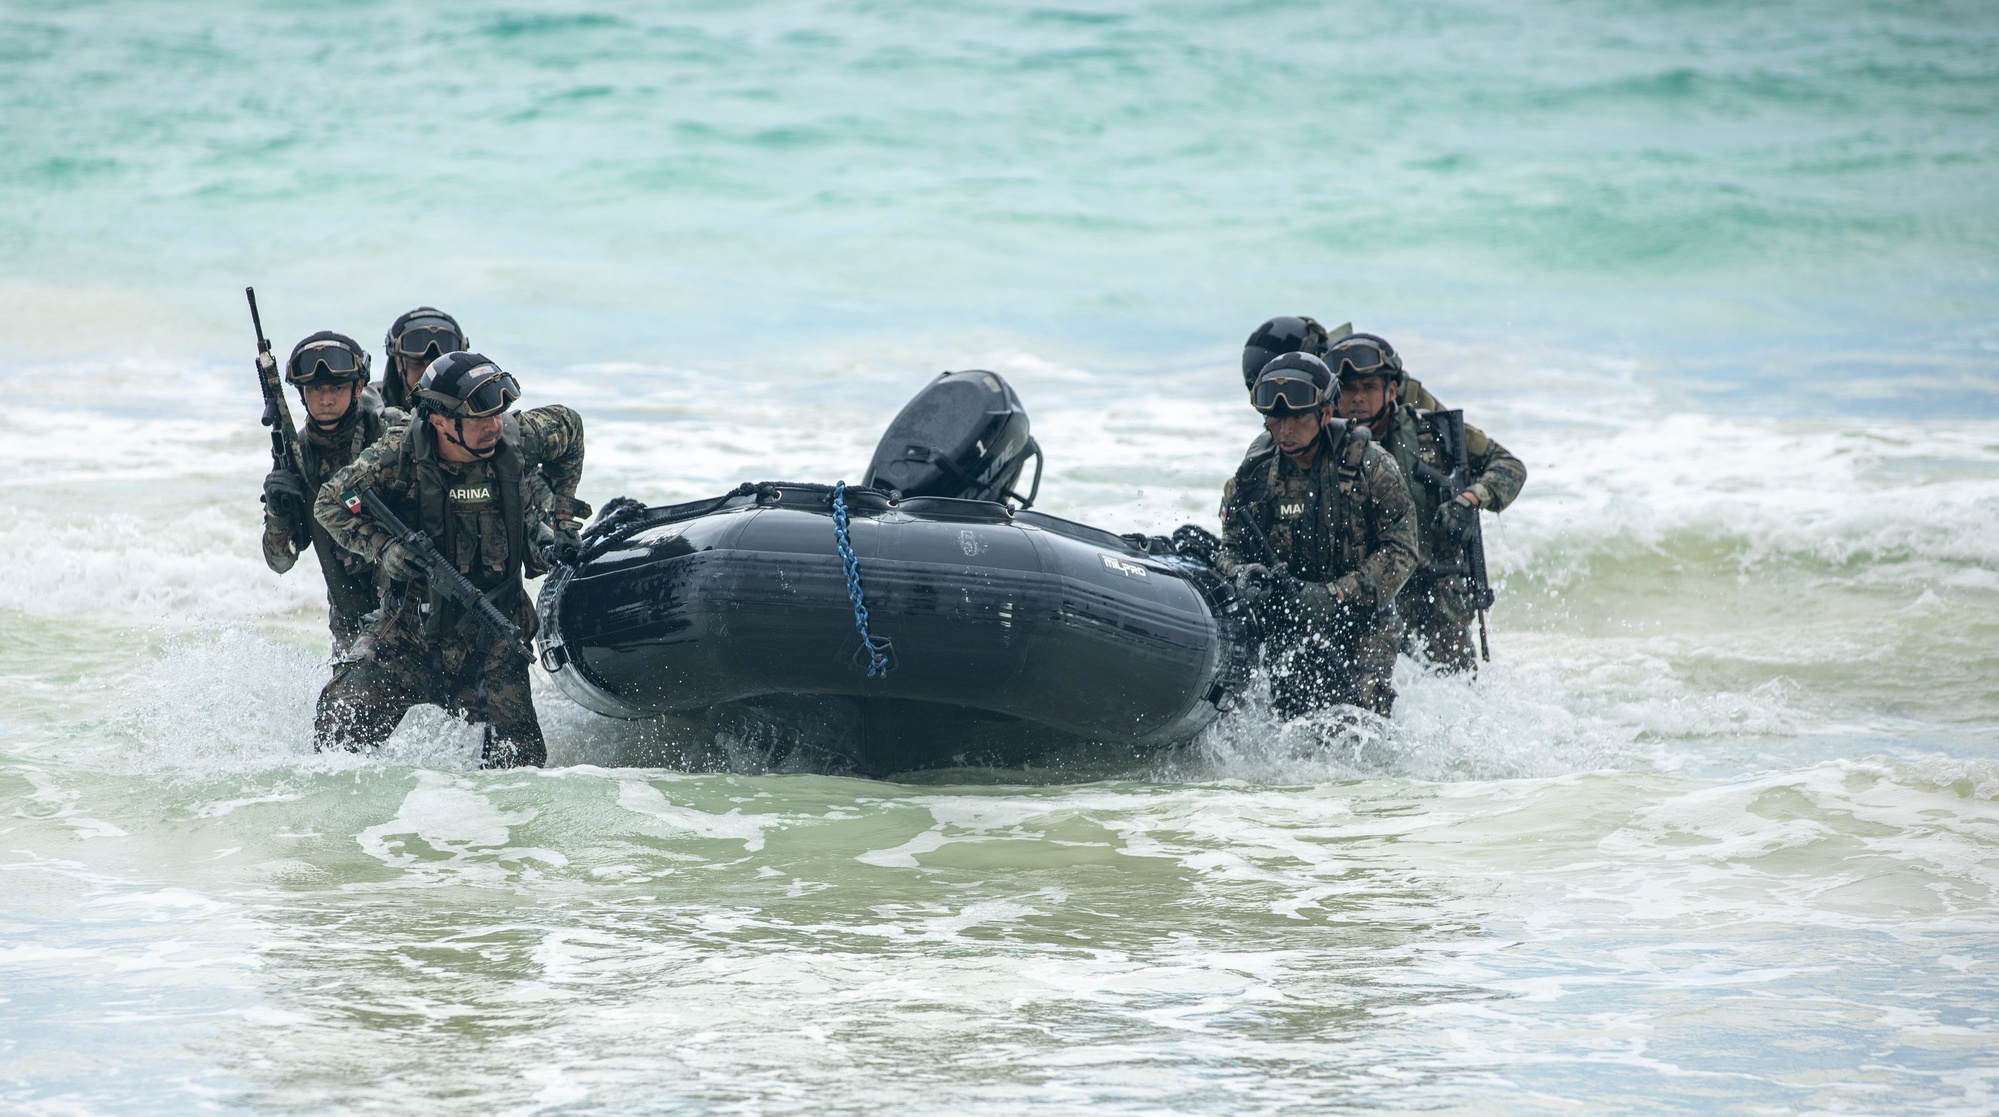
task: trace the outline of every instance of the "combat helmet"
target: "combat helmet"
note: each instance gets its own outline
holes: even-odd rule
[[[406,381],[399,367],[399,361],[431,361],[446,353],[469,350],[469,340],[453,316],[434,307],[420,306],[398,316],[387,331],[384,342],[390,375],[385,376],[384,393],[386,402],[396,406],[408,405]]]
[[[1339,382],[1323,359],[1309,353],[1293,352],[1279,355],[1268,362],[1256,377],[1251,390],[1252,406],[1263,415],[1280,417],[1316,412],[1334,404],[1340,393]]]
[[[488,457],[499,450],[498,441],[484,451],[475,450],[464,442],[463,423],[465,419],[493,416],[504,412],[520,397],[520,389],[514,377],[482,354],[458,351],[444,354],[431,363],[413,393],[414,415],[419,422],[433,415],[453,419],[456,433],[444,432],[444,437],[478,457]]]
[[[447,313],[430,306],[420,306],[404,313],[394,320],[385,337],[385,351],[390,358],[403,357],[419,360],[434,360],[446,353],[469,350],[469,340],[455,319]]]
[[[1302,352],[1314,355],[1323,355],[1329,345],[1351,333],[1351,324],[1345,324],[1330,331],[1309,316],[1279,316],[1266,321],[1253,332],[1245,343],[1241,365],[1246,389],[1250,389],[1270,360],[1285,353]]]
[[[346,335],[331,331],[319,331],[300,341],[291,352],[286,364],[285,381],[299,387],[310,384],[359,382],[365,384],[370,380],[371,357],[356,341]]]
[[[1336,375],[1384,376],[1392,380],[1401,380],[1405,375],[1403,362],[1391,344],[1376,334],[1353,332],[1335,342],[1324,353],[1326,362]]]

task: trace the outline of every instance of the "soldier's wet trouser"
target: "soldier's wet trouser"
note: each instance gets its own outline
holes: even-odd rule
[[[1474,670],[1476,662],[1470,627],[1475,615],[1462,579],[1456,576],[1432,577],[1420,571],[1407,582],[1396,600],[1405,627],[1404,648],[1413,658],[1425,659],[1443,672],[1454,673]]]
[[[347,657],[372,617],[372,613],[352,614],[329,602],[329,625],[332,641],[333,657],[336,663]]]
[[[420,704],[437,704],[451,713],[488,728],[481,763],[488,767],[540,766],[546,761],[546,747],[531,696],[528,659],[510,644],[489,642],[478,634],[449,631],[427,642],[414,604],[388,606],[335,666],[334,674],[318,699],[315,722],[315,748],[357,751],[378,746],[391,735],[407,709]]]
[[[1307,632],[1283,632],[1269,644],[1267,658],[1274,714],[1287,720],[1339,705],[1352,705],[1385,717],[1391,713],[1395,695],[1391,676],[1401,641],[1402,625],[1394,609],[1371,614],[1345,610],[1329,627]]]

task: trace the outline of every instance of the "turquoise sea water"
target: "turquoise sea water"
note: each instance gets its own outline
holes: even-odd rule
[[[1988,1113],[1999,1103],[1999,76],[1999,10],[1988,4],[1441,3],[1205,6],[156,4],[0,5],[0,899],[0,1108],[25,1112],[1325,1112]],[[326,673],[323,605],[310,562],[279,579],[258,559],[256,486],[266,465],[240,288],[254,282],[278,347],[323,327],[373,343],[409,305],[442,304],[542,402],[569,402],[590,424],[586,499],[690,500],[756,478],[856,479],[887,417],[938,368],[994,367],[1019,389],[1050,459],[1045,506],[1122,532],[1212,522],[1217,492],[1254,429],[1233,368],[1240,339],[1269,314],[1307,313],[1389,335],[1428,385],[1528,462],[1526,494],[1487,527],[1501,586],[1491,666],[1472,684],[1401,664],[1392,723],[1336,742],[1250,712],[1170,756],[1075,754],[1044,768],[854,781],[586,713],[537,680],[554,765],[539,774],[474,771],[475,734],[440,717],[413,716],[380,758],[313,756],[310,703]]]

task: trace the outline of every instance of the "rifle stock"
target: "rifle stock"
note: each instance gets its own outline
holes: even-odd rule
[[[299,480],[303,491],[310,493],[313,487],[307,475],[295,425],[283,394],[283,385],[270,344],[264,333],[253,286],[245,288],[258,348],[256,366],[265,407],[262,424],[271,429],[273,468],[290,470]],[[309,506],[278,509],[290,522],[294,549],[301,552],[310,546],[311,510]]]
[[[534,658],[518,627],[495,606],[492,601],[439,552],[427,534],[406,524],[373,489],[362,489],[359,494],[343,493],[342,498],[355,513],[364,507],[372,519],[418,555],[432,584],[444,597],[460,606],[490,640],[508,642],[524,655]]]

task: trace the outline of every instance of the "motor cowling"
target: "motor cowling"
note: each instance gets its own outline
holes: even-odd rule
[[[1031,506],[1041,479],[1040,449],[1031,436],[1029,416],[1012,387],[998,374],[984,370],[945,371],[917,393],[894,418],[879,442],[863,481],[867,486],[898,492],[904,497],[929,496],[1016,503],[1023,508]],[[1034,481],[1026,495],[1016,490],[1029,457],[1036,460]]]

